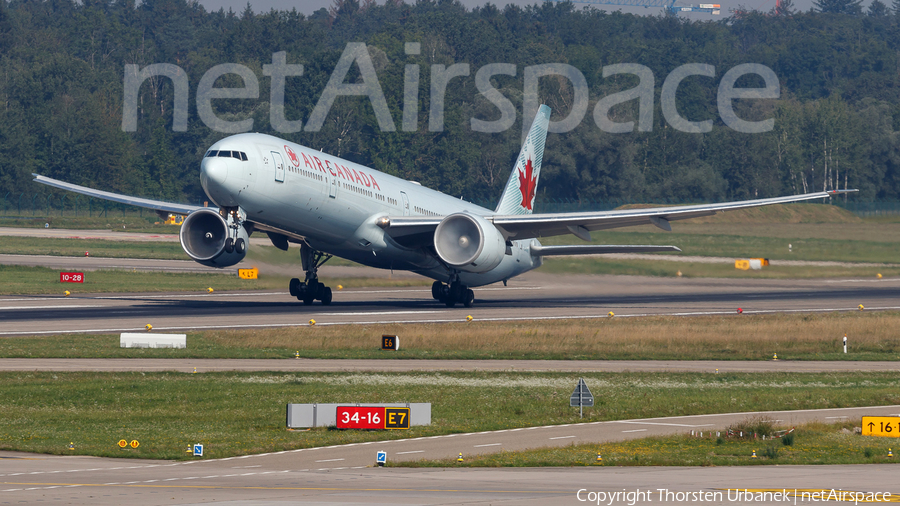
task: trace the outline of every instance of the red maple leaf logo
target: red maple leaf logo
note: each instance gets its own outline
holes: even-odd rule
[[[289,146],[285,145],[285,150],[289,157],[292,164],[298,167],[299,167],[300,163],[299,159],[297,155]]]
[[[532,176],[533,168],[532,161],[528,158],[525,168],[525,172],[519,171],[519,184],[523,199],[521,205],[523,207],[529,210],[532,210],[532,205],[535,195],[537,178]]]

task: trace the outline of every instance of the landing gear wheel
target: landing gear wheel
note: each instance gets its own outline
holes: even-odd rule
[[[298,278],[292,278],[289,283],[289,292],[291,296],[296,297],[300,297],[300,289],[301,283]]]
[[[451,297],[448,297],[444,302],[446,306],[451,308],[455,306],[456,302],[456,300]]]
[[[435,281],[432,286],[431,291],[432,295],[435,300],[441,300],[441,292],[443,285],[440,281]]]
[[[243,238],[238,238],[234,243],[234,251],[238,253],[239,254],[244,254],[246,251],[246,243]]]
[[[325,287],[323,291],[323,295],[321,299],[322,304],[325,305],[330,305],[332,301],[332,291],[330,287]]]
[[[311,305],[314,301],[315,300],[312,294],[308,293],[304,295],[302,300],[305,305]]]
[[[234,240],[230,237],[225,240],[224,249],[224,251],[229,254],[231,254],[234,250]]]
[[[467,289],[463,297],[462,302],[465,307],[469,308],[473,306],[474,300],[474,293],[472,289]]]

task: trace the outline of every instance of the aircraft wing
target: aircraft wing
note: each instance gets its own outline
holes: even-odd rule
[[[502,215],[484,216],[487,220],[491,221],[511,239],[523,239],[572,234],[589,241],[591,231],[652,224],[664,230],[672,231],[668,222],[712,215],[725,211],[826,198],[859,190],[836,190],[798,195],[724,203],[591,212],[518,215]],[[391,236],[398,239],[405,236],[423,236],[432,232],[441,221],[442,217],[416,217],[405,216],[386,218],[381,224]]]
[[[203,207],[183,204],[172,203],[118,194],[76,185],[36,174],[31,174],[35,177],[34,181],[46,185],[96,198],[170,213],[186,215]]]

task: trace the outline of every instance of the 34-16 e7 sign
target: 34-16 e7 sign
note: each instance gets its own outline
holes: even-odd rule
[[[351,406],[337,406],[337,421],[336,425],[338,429],[408,429],[410,409],[405,407],[373,407]]]

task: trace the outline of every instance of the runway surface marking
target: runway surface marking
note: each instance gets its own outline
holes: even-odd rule
[[[166,326],[153,327],[157,331],[180,330],[209,330],[232,329],[271,328],[311,325],[306,321],[263,324],[241,324],[194,326]],[[317,320],[315,326],[321,326],[411,324],[438,323],[457,323],[464,320],[463,316],[451,319],[387,320],[371,320],[348,322],[324,322]],[[550,316],[508,317],[481,317],[474,320],[482,322],[571,320],[584,320],[610,318],[610,316],[604,315],[572,315]],[[96,333],[113,333],[145,330],[144,327],[123,327],[121,328],[106,328],[69,330],[0,332],[0,336],[7,335],[34,335]],[[690,317],[695,316],[734,315],[735,311],[696,311],[694,312],[671,312],[649,313],[617,314],[614,318],[634,318],[668,316]],[[744,310],[743,314],[823,313],[858,311],[857,307],[830,308],[781,309],[765,310]],[[355,313],[307,313],[297,318],[326,318],[330,315],[340,316],[349,315],[358,315]],[[879,311],[900,310],[900,306],[880,306],[867,308],[868,311]],[[432,310],[434,311],[408,311],[403,313],[419,314],[424,313],[444,313],[452,311]],[[396,314],[400,312],[374,312],[372,313],[358,313],[360,315]],[[17,309],[28,309],[27,305]]]
[[[149,482],[145,481],[134,484],[72,483],[57,483],[53,484],[41,483],[10,483],[18,486],[39,485],[33,488],[0,490],[0,492],[9,492],[27,490],[43,490],[64,487],[117,487],[140,488],[181,488],[204,489],[243,490],[294,490],[317,491],[347,491],[370,492],[435,492],[439,493],[456,492],[471,492],[473,490],[428,488],[375,488],[367,487],[363,488],[341,487],[294,487],[264,486],[228,486],[206,485],[156,485],[144,484]],[[566,493],[571,494],[572,490],[484,490],[478,489],[478,493],[517,494],[541,493],[552,494]],[[256,474],[268,474],[298,472],[288,470],[271,473],[253,473]],[[185,480],[196,479],[200,477],[190,477],[186,478],[176,478],[172,480]]]

